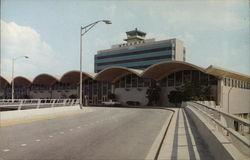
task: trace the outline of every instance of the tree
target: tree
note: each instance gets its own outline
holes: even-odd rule
[[[174,103],[175,105],[176,106],[183,101],[200,101],[213,100],[209,97],[211,97],[211,86],[209,85],[204,85],[199,82],[195,81],[189,82],[185,83],[182,87],[178,88],[177,87],[175,91],[171,91],[169,95],[168,94],[169,101],[170,103]]]
[[[117,97],[116,96],[114,93],[109,92],[108,95],[108,99],[114,101],[115,101]]]
[[[147,104],[148,106],[155,105],[157,104],[160,98],[160,94],[161,90],[160,87],[156,86],[152,87],[150,87],[147,89],[146,96],[148,99],[148,104]]]
[[[180,104],[182,101],[182,92],[177,90],[174,90],[170,92],[168,96],[169,102],[175,104],[175,107],[177,107],[179,103]]]
[[[71,99],[77,99],[77,95],[75,94],[73,94],[68,97]]]
[[[193,82],[188,82],[183,85],[180,89],[182,92],[182,100],[185,101],[189,101],[193,100],[196,101],[200,100],[203,101],[207,100],[211,100],[210,95],[211,97],[211,86],[209,85],[204,85],[196,81],[191,81]]]
[[[26,94],[26,95],[23,96],[23,99],[30,99],[31,97],[30,96]]]

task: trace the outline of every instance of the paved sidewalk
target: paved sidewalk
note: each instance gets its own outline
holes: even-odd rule
[[[184,109],[180,108],[181,109],[175,109],[175,113],[173,117],[166,136],[161,149],[158,159],[165,160],[198,160],[209,160],[214,159],[210,152],[209,152],[207,147],[203,142],[196,129],[194,125],[187,116]]]

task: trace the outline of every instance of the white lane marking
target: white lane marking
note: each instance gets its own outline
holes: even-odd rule
[[[39,142],[40,142],[40,139],[37,139],[34,141]]]
[[[3,152],[9,152],[11,150],[9,149],[4,149]]]
[[[73,129],[70,129],[70,131],[73,131]]]
[[[53,136],[49,136],[49,138],[53,138]]]
[[[82,127],[80,126],[76,127],[79,129]]]
[[[60,132],[60,134],[64,134],[64,132]]]
[[[27,144],[21,144],[22,147],[27,146]]]

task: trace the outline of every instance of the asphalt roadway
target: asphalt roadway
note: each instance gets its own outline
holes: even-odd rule
[[[85,160],[92,159],[97,160],[101,159],[106,160],[123,160],[132,159],[137,160],[144,159],[150,151],[153,144],[160,131],[164,125],[164,123],[171,113],[170,111],[159,109],[123,108],[93,107],[93,111],[91,112],[64,117],[37,121],[33,122],[1,127],[0,130],[0,160]]]

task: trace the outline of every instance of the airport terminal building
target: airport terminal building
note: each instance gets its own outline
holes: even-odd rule
[[[170,106],[174,104],[169,103],[168,96],[170,92],[190,81],[197,81],[202,84],[211,86],[211,98],[224,110],[229,113],[245,115],[249,113],[250,99],[250,76],[227,70],[219,67],[211,66],[205,68],[186,62],[185,48],[182,41],[178,39],[172,39],[157,41],[154,39],[146,39],[146,33],[136,29],[127,33],[126,43],[114,45],[109,49],[98,51],[95,57],[95,73],[91,73],[83,72],[83,88],[84,104],[93,105],[100,105],[104,102],[109,100],[108,93],[114,93],[121,104],[126,106],[128,101],[136,101],[140,105],[147,105],[148,101],[146,97],[146,93],[149,87],[158,86],[161,88],[160,99],[159,105],[164,106]],[[79,96],[79,84],[80,74],[79,69],[67,72],[60,76],[56,76],[47,74],[40,74],[33,78],[29,78],[20,76],[14,78],[15,90],[15,98],[30,98],[34,99],[47,98],[74,98]],[[11,98],[11,78],[0,76],[0,98]]]
[[[98,51],[98,52],[95,56],[95,71],[96,73],[108,67],[119,66],[136,69],[143,70],[154,64],[165,61],[185,61],[185,49],[183,45],[183,42],[177,39],[172,39],[160,41],[155,41],[155,39],[145,39],[146,33],[140,31],[136,29],[132,31],[126,32],[127,36],[127,39],[123,39],[127,42],[126,43],[114,45],[110,49]]]

